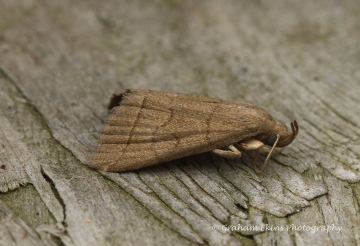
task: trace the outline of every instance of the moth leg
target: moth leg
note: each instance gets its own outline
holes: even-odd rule
[[[266,146],[259,148],[258,151],[259,152],[262,154],[268,154],[270,150],[269,146]],[[275,156],[281,154],[282,152],[285,148],[286,147],[283,147],[279,150],[274,150],[272,156]]]
[[[237,148],[232,145],[228,146],[229,150],[216,149],[212,150],[213,153],[228,159],[237,159],[241,157],[241,153]]]
[[[260,148],[265,145],[264,144],[264,143],[258,140],[254,139],[248,139],[244,141],[239,143],[239,145],[240,145],[242,149],[249,150],[255,150]]]

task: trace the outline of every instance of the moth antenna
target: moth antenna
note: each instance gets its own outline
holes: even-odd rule
[[[257,151],[254,158],[253,167],[254,171],[258,174],[260,174],[266,167],[269,159],[277,144],[280,138],[279,134],[276,134],[277,137],[276,140],[267,156],[267,157],[264,163],[260,169],[258,167],[256,164],[256,157],[258,152]]]

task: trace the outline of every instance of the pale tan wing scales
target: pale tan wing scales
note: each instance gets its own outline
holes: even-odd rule
[[[256,113],[244,111],[244,104],[234,103],[198,96],[191,96],[182,94],[135,90],[131,90],[121,98],[120,106],[114,108],[106,120],[104,128],[99,140],[99,145],[93,156],[90,165],[102,170],[115,171],[131,170],[164,162],[186,156],[209,151],[216,148],[224,147],[257,134],[260,122]]]

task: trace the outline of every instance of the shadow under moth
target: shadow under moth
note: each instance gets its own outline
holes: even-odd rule
[[[266,145],[272,147],[261,169],[257,167],[254,160],[254,171],[260,173],[264,168],[275,147],[284,147],[292,142],[298,133],[299,128],[296,121],[291,122],[291,132],[287,130],[286,126],[278,123],[263,109],[255,105],[243,103],[232,102],[200,96],[147,90],[128,89],[122,93],[114,94],[108,107],[110,112],[105,121],[104,127],[99,137],[99,142],[92,156],[89,165],[99,170],[115,172],[132,170],[154,165],[183,157],[210,151],[226,158],[240,158],[242,152],[238,149],[249,150],[258,150]]]

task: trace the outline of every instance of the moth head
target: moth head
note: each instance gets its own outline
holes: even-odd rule
[[[271,134],[267,136],[264,142],[266,145],[273,146],[276,142],[276,147],[284,147],[290,144],[296,137],[298,133],[299,129],[299,128],[295,119],[290,125],[292,131],[290,132],[285,125],[277,123],[273,129]]]
[[[272,147],[270,151],[267,156],[262,168],[259,169],[255,162],[256,156],[255,156],[253,165],[256,173],[261,173],[265,168],[269,159],[275,148],[276,147],[284,147],[290,144],[295,138],[298,133],[299,129],[296,120],[290,123],[292,131],[290,133],[285,125],[276,123],[276,124],[271,133],[264,137],[264,138],[260,140],[265,144]]]

